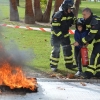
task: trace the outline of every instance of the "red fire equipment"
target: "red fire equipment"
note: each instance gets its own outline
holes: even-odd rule
[[[86,47],[82,47],[81,49],[81,53],[82,63],[83,66],[88,66],[89,64],[88,53],[88,49]]]

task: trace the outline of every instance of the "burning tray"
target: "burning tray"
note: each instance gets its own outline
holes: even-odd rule
[[[10,87],[6,85],[0,85],[0,94],[3,93],[15,93],[19,94],[24,93],[32,93],[37,92],[37,84],[32,83],[34,84],[34,87],[27,88],[23,87],[16,87],[12,89]],[[36,78],[27,78],[28,80],[32,80],[37,81]],[[33,90],[32,91],[32,89],[33,89]]]

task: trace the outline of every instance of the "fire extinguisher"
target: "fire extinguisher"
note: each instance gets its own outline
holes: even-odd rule
[[[89,65],[88,53],[88,49],[86,47],[82,47],[81,50],[81,55],[82,61],[82,65],[85,67]]]

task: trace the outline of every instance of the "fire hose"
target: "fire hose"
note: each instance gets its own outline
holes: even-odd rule
[[[62,46],[63,48],[66,47],[73,45],[74,44],[68,44],[70,45],[66,45]]]

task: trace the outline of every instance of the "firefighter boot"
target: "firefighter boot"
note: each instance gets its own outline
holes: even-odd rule
[[[97,72],[95,75],[95,77],[100,79],[100,72]]]
[[[51,70],[54,72],[58,71],[57,70],[57,66],[55,66],[51,64],[50,63]]]
[[[85,71],[87,72],[84,72],[81,76],[81,78],[85,79],[89,79],[94,76],[93,75],[91,72]]]

